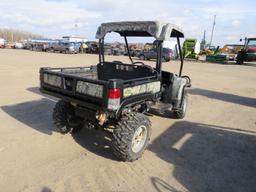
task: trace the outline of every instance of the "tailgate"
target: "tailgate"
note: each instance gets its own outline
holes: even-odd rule
[[[46,93],[57,97],[62,98],[68,99],[72,101],[73,99],[76,100],[78,99],[82,101],[95,104],[99,106],[105,106],[104,100],[105,102],[107,82],[97,79],[97,75],[92,67],[86,67],[88,68],[82,67],[84,68],[40,68],[40,76],[41,88],[42,92],[46,92]]]

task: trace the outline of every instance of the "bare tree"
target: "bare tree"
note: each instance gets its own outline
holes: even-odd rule
[[[35,38],[41,38],[44,36],[40,35],[34,34],[30,32],[24,31],[13,29],[0,29],[0,38],[4,38],[7,42],[11,42],[12,43],[18,41],[30,39]]]

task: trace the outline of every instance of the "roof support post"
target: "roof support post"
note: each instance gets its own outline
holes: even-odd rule
[[[100,57],[101,57],[100,60],[101,62],[99,63],[104,63],[105,62],[104,51],[104,37],[100,39],[100,51],[99,49]]]
[[[181,46],[179,37],[177,37],[178,48],[179,50],[179,55],[181,64],[180,67],[179,75],[181,78],[183,67],[183,58]]]
[[[101,65],[102,61],[102,50],[101,52],[102,47],[101,49],[102,45],[101,46],[102,42],[102,39],[99,39],[99,54],[98,52],[99,56],[99,62]]]
[[[132,60],[129,48],[127,38],[125,34],[124,35],[124,36],[126,47],[128,54],[130,60],[133,65],[133,60]]]
[[[157,41],[157,59],[156,68],[158,72],[159,76],[160,77],[161,77],[162,65],[162,51],[163,47],[162,46],[163,41]]]

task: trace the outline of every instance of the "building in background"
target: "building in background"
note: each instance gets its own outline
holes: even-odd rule
[[[69,36],[63,36],[62,39],[63,42],[66,42],[64,41],[69,42],[78,42],[76,43],[88,42],[88,39],[83,37]]]

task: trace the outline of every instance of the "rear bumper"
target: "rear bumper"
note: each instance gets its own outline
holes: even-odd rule
[[[40,92],[44,94],[45,94],[56,97],[57,98],[59,98],[65,101],[72,102],[79,105],[92,110],[96,110],[94,111],[101,109],[102,107],[98,105],[95,105],[95,104],[80,100],[81,99],[77,99],[70,96],[65,95],[55,92],[47,90],[43,88],[40,88]]]
[[[98,111],[103,111],[107,113],[109,118],[118,118],[119,112],[121,111],[112,111],[107,109],[102,106],[94,104],[90,102],[83,101],[82,99],[79,99],[69,96],[59,93],[52,91],[47,90],[43,88],[40,88],[40,92],[60,99],[73,104],[78,105],[78,107],[76,107],[76,110],[77,116],[84,117],[86,117],[87,120],[95,121],[96,113]]]

